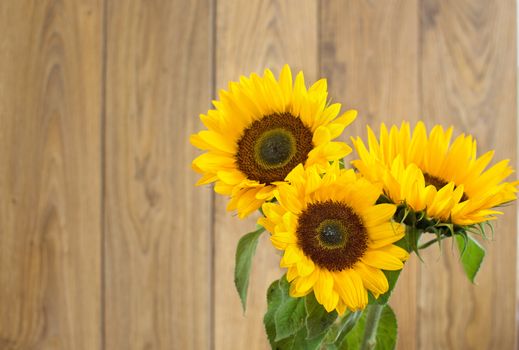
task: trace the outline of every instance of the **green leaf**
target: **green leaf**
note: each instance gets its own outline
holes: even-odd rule
[[[277,310],[283,301],[283,292],[280,286],[280,280],[275,280],[270,286],[267,291],[267,311],[265,315],[263,320],[266,332],[270,343],[272,348],[275,348],[276,331],[275,322],[275,314]],[[281,279],[286,279],[284,275]]]
[[[256,230],[245,235],[241,238],[237,246],[235,261],[235,266],[234,279],[235,285],[239,294],[244,312],[246,308],[247,294],[250,272],[252,264],[252,257],[254,256],[260,235],[266,230],[262,226]]]
[[[346,336],[344,340],[339,344],[338,349],[343,350],[356,350],[360,349],[362,342],[364,333],[366,318],[366,312],[364,311],[359,319],[356,324]]]
[[[457,246],[460,253],[460,259],[463,266],[465,272],[470,281],[473,283],[476,275],[479,270],[485,255],[485,251],[483,247],[473,238],[469,235],[463,235],[459,234],[455,236],[456,238]]]
[[[357,312],[349,312],[330,328],[326,334],[323,342],[328,345],[328,350],[334,350],[338,349],[336,344],[340,344],[346,336],[356,324],[360,318],[363,313],[359,311]]]
[[[276,329],[276,317],[277,311],[287,303],[297,301],[303,306],[303,311],[305,308],[305,303],[303,298],[294,299],[289,296],[289,284],[286,279],[285,275],[279,280],[273,282],[269,288],[267,294],[267,312],[264,317],[264,323],[268,338],[272,349],[283,350],[316,350],[320,348],[325,334],[322,334],[309,340],[307,333],[307,328],[303,327],[304,323],[304,317],[302,318],[301,325],[298,330],[289,336],[276,340],[277,336]]]
[[[396,345],[397,335],[397,323],[395,314],[389,305],[385,305],[382,311],[377,330],[375,350],[394,350]],[[366,309],[355,326],[346,337],[337,349],[344,350],[355,350],[360,349],[364,336],[364,332],[366,320]]]
[[[377,331],[377,344],[375,348],[377,350],[391,350],[395,349],[396,345],[397,337],[398,333],[398,329],[396,316],[390,306],[386,305],[382,312]]]
[[[320,349],[324,335],[324,333],[319,336],[309,340],[307,335],[307,331],[305,327],[302,327],[298,332],[293,335],[282,340],[276,343],[273,349],[280,350],[315,350]]]
[[[277,341],[293,335],[299,331],[304,325],[306,314],[304,298],[297,298],[287,297],[278,308],[275,314],[276,340]]]
[[[329,329],[330,326],[334,323],[338,316],[337,311],[327,312],[326,310],[316,299],[314,293],[309,293],[305,298],[305,306],[307,315],[306,320],[307,335],[308,339],[312,339],[322,334]]]

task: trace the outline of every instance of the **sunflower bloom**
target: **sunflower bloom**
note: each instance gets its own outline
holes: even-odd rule
[[[416,212],[425,211],[426,209],[429,217],[438,219],[442,221],[448,221],[454,209],[464,194],[463,185],[456,186],[452,181],[438,189],[434,185],[428,184],[421,170],[413,163],[405,167],[401,157],[397,156],[391,164],[390,168],[385,171],[382,181],[384,192],[394,203],[405,203]]]
[[[347,308],[351,310],[360,310],[366,307],[368,300],[368,289],[376,297],[388,291],[388,282],[382,270],[400,270],[409,255],[405,250],[392,244],[404,236],[404,226],[391,221],[397,207],[392,204],[375,204],[381,192],[365,179],[358,177],[353,170],[339,170],[338,162],[333,162],[322,177],[315,166],[305,169],[301,166],[296,167],[287,177],[288,183],[279,185],[275,195],[279,203],[263,203],[264,218],[259,218],[259,223],[271,232],[271,241],[276,248],[284,251],[280,266],[288,269],[286,278],[291,282],[290,293],[292,297],[301,297],[313,291],[318,302],[322,304],[327,311],[337,310],[339,314],[343,314]]]
[[[270,70],[265,70],[263,77],[253,74],[248,78],[242,76],[239,83],[231,82],[227,91],[220,90],[220,101],[213,101],[215,108],[200,117],[207,129],[191,136],[191,143],[198,148],[207,151],[195,159],[192,164],[195,171],[203,175],[197,184],[202,185],[215,182],[215,192],[231,197],[227,207],[228,211],[237,210],[240,219],[261,207],[264,202],[273,198],[275,189],[298,163],[307,167],[313,165],[323,167],[329,162],[343,157],[351,152],[351,148],[342,142],[332,142],[356,117],[356,111],[348,111],[339,117],[340,104],[327,105],[327,84],[325,79],[319,80],[307,90],[302,72],[298,73],[293,83],[291,69],[285,64],[277,81]]]
[[[396,203],[405,202],[416,210],[427,209],[428,216],[443,220],[448,220],[457,225],[470,225],[494,219],[496,214],[503,214],[493,208],[516,199],[516,182],[503,181],[514,171],[509,165],[509,160],[504,160],[487,169],[493,157],[494,151],[488,152],[477,158],[477,144],[472,136],[462,134],[452,141],[452,128],[445,130],[439,125],[435,126],[428,135],[424,124],[419,121],[412,133],[408,122],[404,122],[399,129],[395,125],[389,130],[382,124],[379,138],[368,126],[368,138],[367,147],[360,137],[352,140],[360,158],[351,162],[365,177],[382,188],[385,193]]]

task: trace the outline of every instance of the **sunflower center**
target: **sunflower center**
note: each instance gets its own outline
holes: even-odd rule
[[[332,219],[330,220],[325,220],[318,226],[317,231],[319,234],[318,238],[323,246],[328,247],[335,247],[339,246],[344,243],[344,241],[347,236],[347,231],[346,233],[343,224],[338,220]]]
[[[299,246],[308,257],[320,267],[333,271],[338,271],[352,267],[364,254],[367,248],[367,244],[368,240],[367,231],[360,217],[347,204],[328,200],[328,201],[312,203],[299,216],[297,232]]]
[[[296,141],[291,133],[285,129],[280,128],[267,131],[260,136],[256,142],[255,147],[255,159],[258,164],[266,169],[280,167],[288,163],[295,153],[296,149]]]
[[[308,153],[313,149],[312,139],[313,135],[312,131],[298,118],[289,113],[281,113],[269,115],[255,121],[245,129],[237,144],[239,149],[235,155],[235,162],[239,170],[252,180],[267,184],[277,181],[283,181],[290,171],[300,163],[305,163],[308,157]]]
[[[426,173],[424,173],[424,181],[425,179],[426,186],[431,185],[432,185],[437,189],[435,190],[439,190],[449,183],[446,181],[438,177],[433,176]],[[465,192],[464,192],[460,201],[462,202],[467,200],[469,198],[468,197]]]
[[[426,173],[424,173],[424,178],[426,185],[426,186],[431,185],[432,185],[437,189],[435,190],[439,190],[444,187],[447,183],[446,181],[438,177],[433,176]]]

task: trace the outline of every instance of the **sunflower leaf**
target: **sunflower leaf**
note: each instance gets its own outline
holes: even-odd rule
[[[298,332],[291,336],[283,339],[275,344],[272,349],[283,350],[316,350],[321,349],[322,342],[325,334],[324,333],[314,338],[309,340],[307,336],[307,331],[305,327],[302,327]]]
[[[336,346],[341,343],[346,336],[356,324],[358,320],[361,316],[362,312],[358,311],[356,312],[349,312],[329,329],[323,341],[324,343],[328,345],[327,349],[331,350],[335,350],[340,349]]]
[[[245,313],[246,308],[247,294],[250,274],[252,263],[252,259],[255,253],[259,237],[265,230],[262,226],[256,230],[245,235],[241,238],[237,246],[235,261],[234,282],[241,300],[242,306]]]
[[[276,332],[275,315],[279,308],[286,302],[290,300],[296,300],[289,296],[288,292],[289,288],[289,284],[286,279],[284,275],[280,280],[274,281],[269,288],[267,294],[267,301],[268,307],[267,312],[264,317],[264,323],[266,332],[272,349],[287,350],[319,350],[325,335],[324,333],[312,339],[308,340],[307,330],[306,327],[302,327],[292,335],[276,341],[277,334]]]
[[[455,236],[456,238],[457,246],[460,253],[460,259],[465,272],[470,281],[473,283],[476,275],[479,270],[485,255],[485,251],[483,247],[471,236],[466,234],[464,235],[459,234]]]
[[[275,348],[276,330],[274,317],[277,310],[283,301],[283,292],[280,286],[280,281],[287,278],[283,277],[279,280],[274,281],[270,286],[267,291],[267,312],[265,313],[263,321],[268,338],[272,348]]]
[[[274,317],[275,322],[276,336],[275,340],[278,341],[296,334],[305,324],[306,312],[304,298],[292,298],[286,293],[283,301],[279,306]]]
[[[396,345],[397,335],[397,323],[395,314],[389,305],[385,305],[382,311],[377,329],[375,350],[394,350]],[[351,350],[360,349],[363,340],[366,321],[366,311],[364,311],[361,317],[353,329],[349,333],[341,344],[340,343],[338,349],[345,350]]]
[[[305,306],[307,315],[306,320],[307,335],[308,339],[312,339],[326,332],[335,321],[337,319],[338,315],[336,311],[328,312],[326,310],[316,299],[314,293],[309,293],[305,298]]]

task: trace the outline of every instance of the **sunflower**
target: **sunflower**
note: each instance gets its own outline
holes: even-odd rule
[[[290,295],[294,297],[301,297],[313,291],[317,300],[329,312],[335,309],[342,315],[347,308],[353,311],[365,308],[368,302],[368,289],[376,297],[388,291],[388,282],[382,270],[400,270],[409,255],[405,250],[392,244],[404,236],[403,226],[391,221],[397,207],[392,204],[375,204],[381,192],[365,179],[358,177],[354,170],[339,169],[338,162],[334,162],[326,170],[322,177],[319,173],[319,169],[312,167],[305,169],[299,164],[287,177],[288,183],[280,184],[276,192],[276,197],[279,203],[265,203],[262,207],[265,217],[259,219],[259,224],[271,231],[271,241],[276,248],[284,251],[280,266],[288,269],[286,278],[291,282]]]
[[[229,211],[236,210],[241,219],[262,206],[264,202],[273,198],[276,187],[283,182],[291,170],[298,165],[323,167],[329,162],[343,157],[351,152],[351,148],[342,142],[332,142],[356,117],[356,111],[349,110],[337,118],[341,105],[336,103],[331,105],[327,104],[327,84],[325,79],[319,80],[307,90],[302,72],[298,73],[293,84],[291,69],[285,64],[277,81],[270,70],[265,70],[263,77],[253,74],[248,78],[242,76],[239,83],[231,81],[228,91],[220,90],[220,101],[213,101],[215,108],[200,117],[207,129],[191,136],[191,142],[194,146],[207,151],[195,159],[192,164],[194,170],[203,175],[197,184],[202,185],[215,182],[215,192],[231,197],[227,207]]]
[[[359,137],[352,140],[360,158],[351,162],[363,175],[375,184],[379,184],[395,203],[403,202],[416,203],[425,200],[428,215],[460,225],[470,225],[494,219],[496,214],[503,214],[493,208],[516,199],[517,183],[504,181],[513,171],[508,160],[501,161],[491,167],[487,168],[494,155],[493,150],[477,157],[477,144],[473,136],[461,134],[452,143],[452,127],[445,130],[439,125],[435,126],[428,135],[424,124],[419,122],[412,133],[408,122],[403,122],[400,128],[394,126],[389,130],[382,123],[379,139],[368,126],[368,148]],[[436,194],[440,194],[433,211],[431,205]],[[400,196],[395,195],[398,191],[397,186],[401,187]],[[415,174],[412,180],[408,177],[410,172]],[[413,190],[409,187],[411,182],[415,184]],[[425,186],[420,186],[422,176]],[[418,168],[422,174],[417,174]]]

